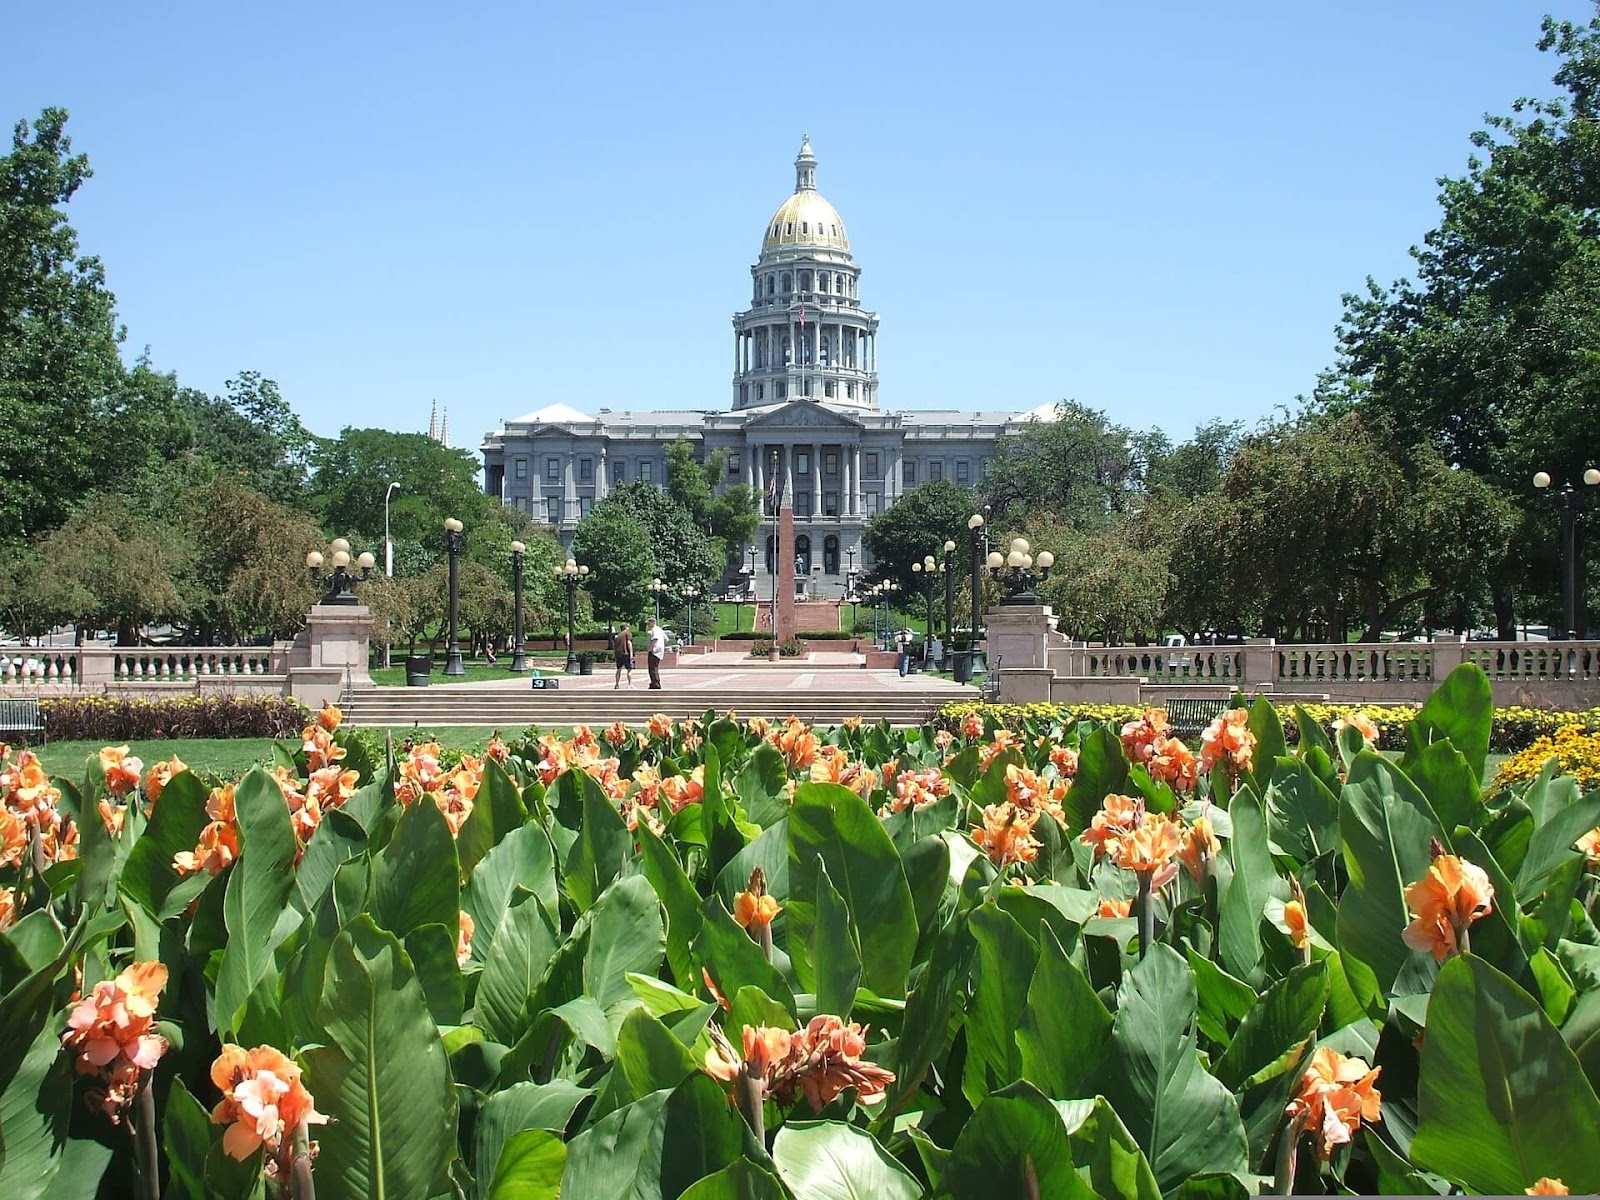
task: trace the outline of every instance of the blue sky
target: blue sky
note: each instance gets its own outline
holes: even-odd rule
[[[1347,0],[1339,3],[767,5],[745,4],[38,4],[0,79],[0,114],[12,121],[61,104],[96,174],[69,209],[87,250],[103,256],[134,354],[148,344],[158,365],[209,391],[243,368],[270,375],[314,432],[354,425],[423,429],[432,399],[449,408],[455,444],[470,445],[500,421],[557,401],[579,408],[727,408],[732,358],[730,315],[744,305],[765,219],[793,188],[792,157],[809,130],[819,159],[819,187],[847,220],[867,306],[881,313],[880,386],[886,407],[1017,409],[1073,397],[1136,427],[1157,424],[1180,436],[1210,416],[1255,420],[1307,391],[1330,361],[1341,293],[1408,271],[1407,249],[1436,222],[1436,176],[1464,170],[1469,133],[1520,95],[1551,95],[1554,60],[1534,49],[1543,13],[1586,21],[1593,6],[1577,0]]]

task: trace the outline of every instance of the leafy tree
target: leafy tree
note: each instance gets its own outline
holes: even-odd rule
[[[651,597],[647,586],[656,573],[655,543],[645,525],[615,493],[593,508],[576,529],[572,549],[574,558],[590,570],[584,586],[592,596],[595,614],[603,619],[632,620],[645,610]],[[660,496],[656,488],[643,484],[643,488]]]
[[[912,571],[912,563],[920,563],[928,553],[941,560],[944,541],[954,539],[961,548],[966,546],[967,522],[978,503],[972,492],[947,480],[937,480],[922,484],[909,490],[892,506],[871,520],[863,536],[863,544],[875,562],[874,577],[881,580],[895,580],[903,590],[920,594],[926,587],[919,573]]]
[[[194,453],[217,469],[241,475],[253,490],[280,504],[303,507],[309,503],[308,478],[318,441],[306,430],[282,396],[277,384],[254,371],[244,371],[226,382],[224,396],[214,397],[192,388],[179,389],[178,398],[186,408],[194,439]]]
[[[1108,644],[1127,640],[1142,641],[1164,628],[1172,531],[1168,523],[1171,506],[1151,504],[1136,514],[1118,515],[1106,528],[1085,532],[1062,524],[1045,515],[1035,516],[1019,532],[1030,541],[1035,555],[1048,548],[1056,557],[1057,567],[1039,589],[1042,600],[1054,608],[1060,631],[1080,640],[1101,640]],[[1009,536],[998,543],[1003,550]]]
[[[752,489],[744,483],[726,484],[727,449],[715,450],[703,464],[696,458],[693,444],[681,437],[666,447],[667,494],[688,512],[695,524],[707,534],[719,563],[727,563],[732,555],[749,542],[761,522],[760,506]]]
[[[42,557],[34,547],[24,544],[0,547],[0,628],[23,639],[37,638],[46,633],[62,619],[52,606],[51,588],[43,576],[44,565]]]
[[[315,452],[311,482],[317,512],[327,529],[343,534],[360,533],[380,545],[384,530],[384,497],[391,481],[401,484],[390,500],[390,530],[397,543],[411,543],[431,553],[442,553],[442,528],[445,518],[454,516],[467,526],[469,546],[478,542],[477,530],[490,520],[500,520],[501,505],[484,494],[478,482],[479,462],[470,451],[448,448],[421,434],[346,427],[337,440],[323,443]]]
[[[1138,492],[1141,474],[1129,431],[1108,421],[1104,414],[1077,403],[1063,401],[1053,421],[1031,421],[1015,436],[1001,440],[988,464],[982,490],[996,520],[1006,523],[1040,511],[1052,512],[1077,529],[1103,528],[1113,514],[1125,510]]]
[[[61,210],[91,174],[86,156],[72,154],[65,110],[47,107],[32,125],[23,120],[15,126],[11,153],[0,157],[0,480],[0,540],[23,540],[60,523],[80,497],[104,483],[112,464],[103,457],[107,439],[96,434],[124,383],[113,297],[98,259],[80,253],[77,236]]]
[[[724,560],[720,558],[704,532],[694,524],[687,511],[659,488],[649,483],[637,482],[617,488],[591,511],[591,516],[608,505],[621,509],[634,518],[646,531],[652,565],[645,574],[642,583],[656,575],[675,590],[691,585],[708,591],[723,572]],[[579,557],[593,568],[596,562]]]
[[[1211,420],[1197,427],[1193,438],[1175,446],[1160,429],[1133,434],[1132,443],[1140,460],[1143,488],[1147,495],[1169,495],[1189,499],[1209,494],[1219,486],[1241,439],[1243,428],[1242,423]]]

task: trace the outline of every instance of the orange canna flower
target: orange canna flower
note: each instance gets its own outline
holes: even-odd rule
[[[1005,774],[1008,801],[1021,808],[1037,809],[1052,816],[1064,830],[1067,820],[1061,805],[1069,790],[1069,784],[1059,780],[1049,782],[1042,780],[1029,769],[1008,764]]]
[[[28,827],[24,820],[8,808],[0,807],[0,868],[18,866],[22,863],[28,848]]]
[[[130,754],[128,745],[117,747],[103,747],[99,753],[99,763],[107,790],[113,797],[121,797],[138,790],[143,765],[140,759]]]
[[[1090,827],[1080,835],[1080,841],[1095,848],[1095,861],[1117,854],[1119,840],[1131,831],[1140,820],[1143,809],[1141,801],[1126,795],[1112,793],[1103,798],[1101,810],[1092,818]]]
[[[1160,815],[1147,813],[1137,827],[1118,839],[1117,863],[1124,869],[1151,876],[1151,887],[1159,888],[1172,879],[1178,868],[1176,858],[1185,838],[1180,823]]]
[[[342,722],[342,711],[330,701],[317,713],[317,724],[323,729],[331,733],[337,730]]]
[[[746,720],[746,727],[749,732],[764,739],[770,727],[771,722],[764,718],[754,717]]]
[[[1055,746],[1049,752],[1049,760],[1062,778],[1070,779],[1076,776],[1079,765],[1079,753],[1075,748],[1060,746]]]
[[[508,762],[511,755],[510,749],[497,730],[491,737],[487,745],[485,753],[486,758],[501,764]]]
[[[950,781],[937,767],[899,773],[894,779],[893,792],[882,810],[882,815],[911,809],[920,809],[951,793]],[[885,766],[886,784],[888,773]]]
[[[733,914],[734,918],[740,926],[752,931],[761,927],[768,926],[782,910],[782,906],[770,895],[765,893],[758,895],[748,891],[742,891],[735,896]]]
[[[961,723],[961,735],[969,740],[975,740],[984,736],[984,721],[976,711],[965,713]]]
[[[1010,864],[1033,862],[1042,846],[1031,834],[1043,810],[1023,809],[1009,802],[1000,804],[988,806],[983,811],[983,824],[970,832],[975,844],[986,852],[992,863],[1001,869]]]
[[[1524,1195],[1570,1195],[1570,1190],[1560,1178],[1542,1177],[1529,1188],[1525,1189]]]
[[[665,740],[670,738],[673,724],[672,719],[665,713],[657,712],[648,719],[647,727],[650,734],[655,737]]]
[[[1314,1134],[1320,1158],[1326,1160],[1337,1146],[1349,1143],[1363,1120],[1372,1123],[1381,1119],[1381,1095],[1374,1085],[1381,1068],[1370,1068],[1362,1058],[1348,1057],[1324,1046],[1315,1052],[1310,1066],[1301,1077],[1296,1095],[1286,1108],[1286,1114],[1302,1129]]]
[[[699,765],[687,776],[671,776],[661,779],[659,785],[659,795],[674,815],[691,803],[702,803],[704,799],[704,765]]]
[[[850,731],[857,731],[862,727],[863,719],[860,715],[852,715],[844,719],[843,724],[844,728]]]
[[[624,722],[619,720],[612,723],[603,734],[604,740],[615,747],[620,748],[630,740],[630,732]]]
[[[1248,727],[1249,712],[1244,708],[1227,710],[1214,720],[1203,733],[1200,766],[1202,771],[1209,772],[1217,762],[1227,762],[1233,774],[1251,769],[1255,740]]]
[[[864,798],[869,795],[876,785],[876,773],[862,764],[851,760],[847,752],[837,746],[821,746],[818,751],[819,757],[809,765],[809,777],[814,782],[832,782],[848,787]]]
[[[1310,943],[1310,927],[1304,906],[1299,900],[1290,900],[1284,904],[1283,916],[1284,928],[1295,948],[1303,949]]]
[[[936,748],[942,752],[947,750],[954,740],[954,736],[949,730],[941,729],[934,734],[934,744]]]
[[[152,765],[145,779],[144,792],[148,804],[153,807],[162,792],[174,776],[188,770],[187,765],[175,754],[169,760]]]
[[[1378,748],[1380,740],[1380,730],[1376,723],[1363,711],[1353,711],[1336,720],[1333,725],[1336,735],[1345,728],[1352,728],[1358,731],[1369,747]]]
[[[1154,751],[1154,744],[1157,738],[1165,738],[1172,731],[1164,709],[1149,709],[1139,719],[1125,723],[1121,728],[1120,736],[1124,751],[1130,761],[1137,763],[1148,763]]]
[[[465,967],[471,959],[471,940],[476,927],[473,918],[464,910],[459,913],[458,936],[456,951],[458,966]]]
[[[1413,949],[1429,951],[1437,961],[1442,961],[1451,953],[1457,951],[1468,927],[1476,920],[1492,910],[1493,887],[1483,869],[1454,855],[1438,854],[1425,875],[1406,889],[1405,900],[1414,918],[1403,933],[1404,942]]]
[[[986,770],[997,757],[1009,750],[1020,747],[1022,743],[1012,731],[1005,729],[996,729],[990,743],[979,749],[979,770]]]
[[[314,771],[332,765],[342,760],[346,754],[345,748],[335,743],[329,728],[317,724],[305,727],[302,733],[303,740],[302,749],[307,756],[307,770]]]
[[[736,1052],[720,1030],[712,1026],[712,1047],[704,1059],[707,1074],[731,1084],[742,1072],[763,1082],[766,1094],[781,1106],[791,1105],[800,1093],[817,1113],[848,1088],[856,1088],[860,1102],[870,1104],[882,1101],[895,1074],[861,1058],[866,1049],[865,1028],[832,1015],[817,1015],[802,1029],[794,1032],[770,1026],[743,1026],[741,1033],[741,1052]]]
[[[1201,882],[1220,852],[1221,846],[1213,831],[1209,818],[1202,814],[1182,837],[1182,844],[1178,852],[1178,857],[1196,882]]]
[[[175,854],[172,865],[180,876],[187,876],[203,870],[214,877],[222,873],[238,856],[240,847],[237,826],[231,821],[213,821],[202,830],[195,851],[181,851]]]
[[[767,737],[767,741],[772,744],[784,755],[789,772],[794,773],[806,771],[820,755],[820,743],[807,725],[791,716],[781,729],[772,731]]]
[[[16,923],[18,906],[15,888],[10,887],[0,887],[0,932],[10,928]]]
[[[1166,783],[1180,794],[1192,792],[1197,787],[1199,769],[1196,756],[1182,740],[1174,737],[1157,736],[1149,745],[1150,756],[1146,761],[1147,769],[1153,780]]]
[[[144,1073],[153,1069],[169,1047],[166,1039],[153,1031],[156,1005],[169,976],[165,965],[158,962],[133,963],[112,980],[102,981],[72,1009],[62,1044],[77,1053],[73,1065],[78,1074],[97,1076],[106,1087],[94,1097],[98,1105],[115,1124],[133,1099]]]
[[[1586,856],[1590,866],[1600,866],[1600,826],[1581,836],[1575,844],[1575,849]],[[0,860],[2,866],[4,860]]]
[[[223,1151],[241,1162],[264,1146],[271,1166],[286,1167],[294,1132],[303,1125],[326,1123],[327,1117],[315,1110],[313,1099],[301,1081],[301,1071],[294,1062],[270,1046],[260,1046],[247,1050],[228,1042],[211,1066],[211,1080],[224,1097],[212,1111],[211,1122],[229,1126],[223,1136]]]
[[[1096,915],[1103,918],[1125,918],[1131,914],[1132,900],[1117,900],[1104,898],[1100,901]]]

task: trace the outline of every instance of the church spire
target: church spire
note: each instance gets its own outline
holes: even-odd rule
[[[446,448],[450,448],[450,426],[449,422],[448,407],[444,410],[442,427],[440,439]]]
[[[816,160],[809,141],[809,134],[803,134],[802,146],[795,161],[796,173],[796,192],[816,191]]]
[[[439,439],[438,416],[438,408],[437,401],[433,400],[428,431],[428,439],[436,441]]]

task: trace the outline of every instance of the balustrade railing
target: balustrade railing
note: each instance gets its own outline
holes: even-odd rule
[[[1435,679],[1434,643],[1397,643],[1375,644],[1276,645],[1274,682],[1292,683],[1333,681],[1342,683],[1423,681]]]
[[[1552,642],[1493,642],[1465,643],[1463,660],[1477,663],[1492,680],[1560,681],[1600,681],[1600,640]]]
[[[114,685],[178,684],[195,686],[213,680],[263,681],[278,674],[272,647],[123,647],[98,645],[94,646],[25,648],[0,650],[0,686],[99,688]]]
[[[1072,653],[1078,673],[1088,677],[1123,678],[1141,677],[1156,681],[1190,680],[1212,682],[1243,681],[1243,662],[1241,650],[1227,648],[1209,648],[1108,647],[1074,649]]]

